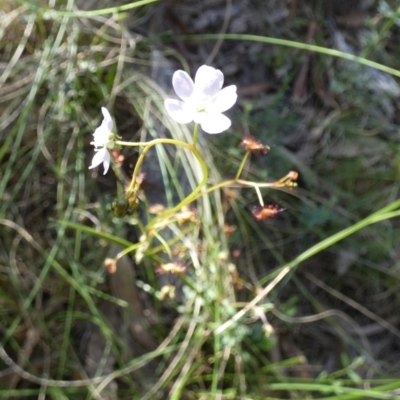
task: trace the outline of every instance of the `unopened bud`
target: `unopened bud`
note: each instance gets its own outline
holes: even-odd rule
[[[105,266],[109,273],[112,274],[116,272],[117,267],[117,263],[115,259],[107,258],[104,263]]]

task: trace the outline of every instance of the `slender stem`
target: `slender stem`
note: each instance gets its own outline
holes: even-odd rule
[[[193,133],[193,146],[196,147],[198,135],[198,125],[199,127],[198,123],[195,123]]]
[[[173,139],[168,139],[164,138],[162,139],[155,139],[146,143],[140,143],[140,145],[145,145],[145,146],[137,161],[130,184],[126,193],[127,199],[131,196],[135,189],[137,179],[141,166],[148,151],[154,146],[158,144],[172,144],[186,148],[192,151],[193,154],[199,162],[203,171],[203,179],[191,194],[181,201],[178,205],[173,208],[168,210],[152,220],[149,224],[148,227],[154,226],[159,220],[172,215],[191,202],[195,199],[207,182],[208,178],[208,167],[198,151],[195,147],[195,144],[188,144],[188,143]],[[134,145],[138,146],[139,144],[135,143],[116,141],[117,144],[122,145]],[[197,138],[198,125],[196,123],[194,134]]]
[[[259,200],[261,206],[264,207],[264,204],[260,189],[259,187],[255,186],[254,188],[258,196]]]
[[[179,236],[175,236],[167,242],[166,242],[169,247],[170,247],[182,239],[187,234],[194,229],[193,228],[192,226],[181,231],[180,232]],[[154,247],[147,252],[146,254],[150,256],[153,256],[160,252],[164,250],[164,245],[160,245],[155,247]]]
[[[257,183],[255,182],[238,179],[236,180],[236,184],[237,183],[244,186],[249,186],[261,188],[265,188],[274,187],[274,188],[281,187],[292,187],[296,186],[295,180],[297,179],[298,175],[297,173],[290,171],[289,173],[279,180],[271,183]]]
[[[117,141],[116,139],[115,144],[122,146],[137,147],[145,147],[151,142],[129,142],[118,140]]]
[[[239,187],[241,186],[254,187],[256,190],[261,188],[275,188],[284,187],[288,186],[288,181],[290,181],[290,177],[291,173],[289,172],[286,176],[279,180],[271,183],[260,183],[238,179],[233,179],[222,182],[208,188],[203,192],[193,199],[194,200],[204,195],[212,192],[216,190],[224,187],[231,186]]]
[[[131,182],[128,188],[127,193],[127,199],[133,193],[139,173],[141,166],[148,151],[154,146],[161,143],[178,145],[189,149],[193,151],[193,147],[191,144],[173,139],[168,139],[165,138],[161,139],[155,139],[145,144],[147,146],[143,150],[138,159],[135,167]],[[119,141],[116,143],[121,144]],[[129,143],[128,141],[124,143]]]
[[[130,246],[129,246],[117,254],[115,258],[115,261],[117,261],[127,254],[135,250],[140,247],[141,243],[139,242],[140,243],[136,243]]]
[[[235,179],[231,179],[233,180],[228,180],[220,183],[208,188],[203,194],[201,195],[210,193],[212,192],[223,187],[234,185],[238,181]]]
[[[163,248],[167,253],[170,259],[172,260],[172,256],[171,249],[167,242],[163,239],[161,235],[160,235],[156,232],[155,231],[154,235],[161,243],[163,247]]]
[[[201,295],[201,291],[200,293],[199,290],[185,275],[186,274],[177,274],[177,275],[181,280],[181,281],[193,290],[193,292],[198,293],[196,294]]]
[[[241,174],[245,164],[247,160],[250,153],[248,150],[245,155],[237,172],[235,179],[239,179],[239,178]]]

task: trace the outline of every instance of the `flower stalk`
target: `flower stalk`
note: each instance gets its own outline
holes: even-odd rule
[[[247,151],[244,156],[238,170],[235,179],[238,180],[243,170],[248,158],[250,154],[250,151]]]
[[[196,147],[198,135],[198,126],[200,126],[196,123],[194,126],[193,135],[193,146]]]

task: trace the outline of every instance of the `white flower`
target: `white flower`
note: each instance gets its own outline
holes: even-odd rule
[[[103,163],[104,172],[104,176],[106,174],[109,168],[110,164],[110,154],[106,147],[99,149],[95,149],[96,152],[92,160],[92,163],[89,169],[95,168],[96,167]]]
[[[226,130],[231,126],[231,120],[221,113],[231,108],[235,104],[237,97],[236,90],[236,86],[232,85],[222,89],[224,78],[223,73],[219,70],[209,66],[203,65],[197,71],[194,82],[186,72],[182,70],[176,71],[173,76],[172,82],[175,92],[183,101],[172,99],[166,99],[164,103],[166,109],[170,117],[179,123],[185,124],[193,121],[199,124],[204,131],[210,134],[215,134],[220,133]]]
[[[114,149],[115,145],[114,141],[116,136],[112,133],[113,123],[111,116],[108,110],[104,106],[101,109],[104,118],[101,124],[95,131],[93,135],[94,139],[91,143],[95,146],[95,150],[96,152],[92,160],[92,163],[89,169],[95,168],[96,167],[103,163],[104,170],[104,174],[106,174],[109,168],[110,164],[110,155],[109,150]]]

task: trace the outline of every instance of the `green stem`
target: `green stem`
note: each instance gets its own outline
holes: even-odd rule
[[[237,172],[235,179],[239,179],[240,176],[243,170],[245,164],[250,154],[249,150],[245,155]]]
[[[116,139],[115,144],[122,146],[139,147],[146,147],[150,142],[129,142],[118,140],[117,141]]]
[[[264,206],[264,204],[261,192],[259,188],[260,187],[255,186],[254,188],[256,192],[259,199],[260,204],[263,208]]]
[[[173,139],[161,138],[163,139],[155,139],[146,143],[133,143],[120,141],[116,141],[116,144],[123,146],[124,145],[134,147],[145,146],[137,161],[130,184],[126,193],[126,197],[129,198],[132,194],[134,192],[137,179],[142,164],[146,155],[151,148],[152,147],[158,144],[172,144],[189,149],[197,159],[200,164],[203,171],[203,179],[191,194],[184,199],[176,206],[166,211],[155,218],[149,223],[148,227],[154,226],[159,220],[167,217],[179,211],[183,206],[187,205],[195,199],[207,182],[208,178],[208,169],[206,164],[199,152],[195,147],[195,143],[191,144]],[[194,131],[194,139],[197,140],[198,124],[196,124]]]
[[[238,179],[237,178],[221,182],[211,187],[210,187],[193,199],[194,201],[198,198],[203,195],[208,194],[218,189],[225,187],[236,185],[235,187],[247,186],[248,187],[253,187],[256,191],[261,188],[278,188],[288,186],[285,183],[285,177],[280,180],[270,183],[260,183]]]
[[[131,245],[124,249],[123,251],[119,252],[115,258],[116,262],[124,256],[135,250],[140,247],[141,243],[140,242]]]
[[[180,278],[183,283],[190,287],[193,291],[194,292],[198,294],[198,295],[202,295],[202,293],[198,291],[200,290],[184,275],[186,274],[178,274],[177,276]]]
[[[193,133],[193,146],[196,147],[198,135],[198,125],[199,127],[198,123],[195,123]]]
[[[128,199],[132,194],[134,190],[141,166],[148,151],[155,145],[164,143],[167,144],[172,144],[184,147],[190,150],[194,151],[193,146],[190,144],[178,140],[172,139],[168,139],[164,138],[162,139],[155,139],[151,141],[146,143],[145,147],[139,157],[135,167],[131,182],[128,188],[126,195]],[[138,146],[139,144],[126,142],[116,141],[117,144],[123,145]],[[140,145],[144,145],[142,142]]]
[[[166,241],[164,240],[162,236],[157,233],[159,232],[155,232],[154,235],[161,243],[163,248],[167,253],[169,258],[172,260],[172,254],[171,249]]]
[[[166,245],[170,247],[179,241],[184,237],[191,231],[194,229],[190,227],[181,231],[180,230],[180,235],[175,236],[167,242],[166,241]],[[149,256],[154,256],[165,249],[165,245],[160,245],[155,247],[154,247],[146,253]]]

